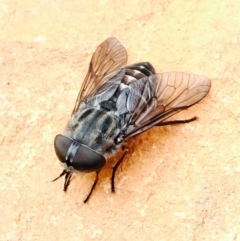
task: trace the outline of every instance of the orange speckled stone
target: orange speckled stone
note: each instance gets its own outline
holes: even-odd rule
[[[179,0],[161,1],[154,0],[136,1],[110,1],[106,0],[94,1],[49,1],[45,0],[7,1],[0,2],[0,25],[1,29],[0,42],[0,126],[1,130],[0,163],[0,210],[1,216],[0,241],[33,240],[83,241],[90,240],[159,240],[163,241],[216,240],[240,240],[240,209],[239,205],[240,195],[240,106],[240,40],[239,33],[240,19],[239,14],[240,2],[235,0],[210,1],[204,0],[199,2]],[[197,121],[184,125],[164,127],[156,127],[137,137],[133,143],[133,152],[118,170],[116,177],[116,194],[111,194],[110,187],[111,163],[101,172],[99,182],[88,204],[82,202],[89,190],[94,179],[94,174],[84,174],[74,177],[67,193],[63,193],[63,179],[50,183],[62,170],[53,149],[53,140],[56,134],[62,133],[69,118],[82,81],[86,73],[90,59],[96,47],[109,36],[116,36],[128,51],[129,64],[141,61],[150,61],[158,72],[182,71],[204,75],[212,79],[212,87],[208,96],[202,101],[189,109],[178,114],[175,118],[190,118],[196,115],[199,117]]]

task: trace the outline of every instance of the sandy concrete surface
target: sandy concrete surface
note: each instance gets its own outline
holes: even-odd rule
[[[43,0],[29,1],[0,0],[0,100],[1,154],[0,171],[0,241],[56,240],[60,241],[85,240],[164,240],[168,241],[211,240],[240,240],[240,128],[239,124],[240,100],[240,4],[239,0],[199,1],[170,0],[120,1],[96,0],[82,1],[51,1]],[[111,194],[110,187],[111,162],[101,173],[99,183],[88,204],[82,204],[94,179],[94,174],[85,174],[74,177],[67,193],[63,193],[63,179],[51,183],[52,179],[58,176],[62,170],[53,148],[53,140],[56,134],[62,133],[69,118],[82,81],[86,73],[90,59],[97,45],[110,36],[116,36],[127,49],[129,57],[129,65],[138,61],[150,61],[158,72],[177,70],[204,75],[212,79],[212,87],[208,96],[198,104],[178,114],[177,118],[189,118],[197,115],[200,119],[189,124],[165,127],[156,127],[136,138],[133,147],[134,151],[118,170],[116,180],[116,194]]]

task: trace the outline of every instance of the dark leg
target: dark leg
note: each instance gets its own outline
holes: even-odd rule
[[[86,198],[83,202],[86,203],[89,199],[98,181],[98,176],[100,171],[97,171],[96,174],[95,180],[89,193]]]
[[[156,125],[157,126],[162,126],[174,124],[180,124],[192,122],[192,121],[197,120],[197,119],[196,115],[195,117],[189,119],[183,120],[176,120],[163,122]]]
[[[114,184],[115,174],[117,170],[117,169],[119,166],[123,161],[127,153],[124,153],[124,154],[120,159],[115,165],[113,168],[111,180],[111,188],[112,192],[115,192],[115,188]]]

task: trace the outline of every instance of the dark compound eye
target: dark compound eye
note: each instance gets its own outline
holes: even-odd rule
[[[61,135],[57,135],[55,138],[54,143],[55,151],[57,156],[60,161],[60,162],[65,163],[68,167],[72,167],[76,170],[82,172],[92,172],[100,170],[105,164],[106,162],[105,157],[100,154],[97,153],[93,150],[84,145],[69,138]]]

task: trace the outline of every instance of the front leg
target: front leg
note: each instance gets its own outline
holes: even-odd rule
[[[98,181],[98,177],[100,170],[96,172],[96,174],[94,182],[91,189],[89,193],[83,202],[86,203],[89,199]]]

